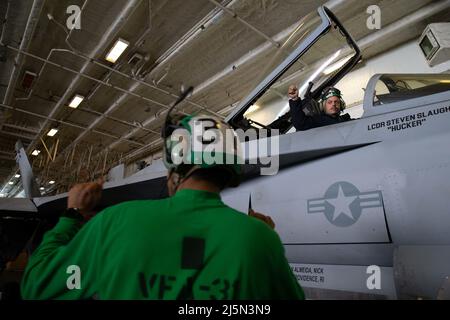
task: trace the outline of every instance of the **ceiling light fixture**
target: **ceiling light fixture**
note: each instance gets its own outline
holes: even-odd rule
[[[53,180],[49,181],[49,184],[54,184],[55,182],[56,181]]]
[[[20,178],[21,175],[19,174],[15,174],[14,178],[15,177],[16,178]]]
[[[108,53],[106,57],[106,60],[112,63],[115,63],[123,53],[129,45],[129,42],[126,41],[120,38],[119,38],[111,49]]]
[[[76,94],[73,98],[69,104],[69,107],[73,108],[77,108],[81,103],[84,99],[84,97],[78,94]]]
[[[35,156],[39,155],[40,151],[41,150],[37,150],[37,149],[33,151],[32,154],[34,156]]]
[[[47,136],[53,137],[58,131],[59,130],[54,128],[50,130],[47,134]]]

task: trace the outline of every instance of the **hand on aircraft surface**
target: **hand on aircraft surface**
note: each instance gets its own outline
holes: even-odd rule
[[[273,221],[270,217],[254,211],[255,210],[251,209],[249,211],[249,216],[251,216],[261,220],[271,227],[273,230],[275,227],[275,225]]]
[[[97,182],[93,182],[78,184],[71,188],[68,194],[68,203],[67,208],[77,208],[81,214],[87,219],[89,219],[97,213],[93,211],[101,199],[102,189],[104,181],[99,179]]]
[[[288,91],[288,95],[290,100],[291,99],[295,101],[296,100],[299,98],[298,95],[298,88],[294,85],[290,85]]]

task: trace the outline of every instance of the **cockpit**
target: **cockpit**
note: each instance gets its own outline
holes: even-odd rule
[[[394,103],[403,101],[427,96],[438,93],[445,92],[450,90],[450,74],[382,74],[373,79],[373,84],[369,83],[368,89],[372,94],[372,99],[369,99],[368,103],[372,102],[372,107],[381,107],[382,105]]]

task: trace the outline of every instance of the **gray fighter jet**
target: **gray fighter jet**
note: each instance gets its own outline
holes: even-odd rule
[[[311,298],[450,298],[450,122],[450,75],[380,74],[372,76],[365,89],[362,117],[353,121],[293,133],[288,111],[287,96],[288,87],[291,83],[298,85],[305,101],[305,112],[315,113],[323,89],[336,83],[358,63],[361,55],[357,45],[332,13],[325,8],[318,8],[320,19],[309,18],[302,22],[303,26],[292,36],[287,46],[303,39],[292,51],[249,95],[226,120],[237,128],[256,128],[279,129],[282,135],[270,139],[279,139],[279,174],[248,181],[237,190],[226,193],[226,200],[251,198],[252,209],[269,214],[275,222],[294,272]],[[320,52],[327,54],[320,60],[316,59]],[[249,112],[253,106],[259,107],[257,111]]]
[[[365,88],[362,116],[355,120],[330,126],[295,132],[288,111],[287,89],[290,84],[298,85],[306,113],[319,113],[319,99],[324,88],[337,84],[361,59],[360,49],[335,16],[326,7],[320,7],[317,14],[305,18],[277,56],[258,85],[226,119],[237,129],[277,129],[279,134],[251,138],[242,146],[246,159],[244,182],[237,189],[229,189],[223,193],[223,201],[244,213],[251,207],[256,211],[270,215],[285,246],[286,254],[294,272],[310,299],[356,298],[361,299],[431,299],[450,298],[450,145],[450,75],[379,74],[372,77]],[[50,197],[37,197],[29,165],[22,147],[18,145],[18,156],[24,187],[31,199],[0,199],[0,214],[4,217],[18,216],[30,219],[54,218],[64,209],[66,194]],[[152,199],[166,196],[165,183],[165,169],[160,161],[127,178],[105,184],[103,207],[130,199]],[[272,146],[263,159],[249,151],[264,144]],[[261,171],[275,164],[276,174],[260,176]]]

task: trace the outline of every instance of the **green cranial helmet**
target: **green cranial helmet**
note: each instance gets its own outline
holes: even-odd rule
[[[339,98],[340,100],[340,106],[341,104],[340,110],[342,111],[344,110],[346,106],[345,102],[342,97],[341,91],[338,89],[334,87],[329,87],[325,89],[324,89],[323,93],[321,97],[321,103],[323,104],[329,98],[335,96]]]
[[[321,99],[324,101],[333,96],[335,96],[341,99],[342,99],[341,91],[336,88],[332,87],[328,87],[330,88],[326,88],[323,93]]]
[[[207,115],[196,115],[182,116],[178,115],[171,118],[165,125],[163,129],[164,149],[164,163],[167,168],[179,174],[182,178],[186,178],[195,171],[199,169],[220,168],[228,171],[230,177],[228,186],[235,186],[239,185],[243,161],[241,148],[239,138],[231,126],[220,119],[216,117]]]

